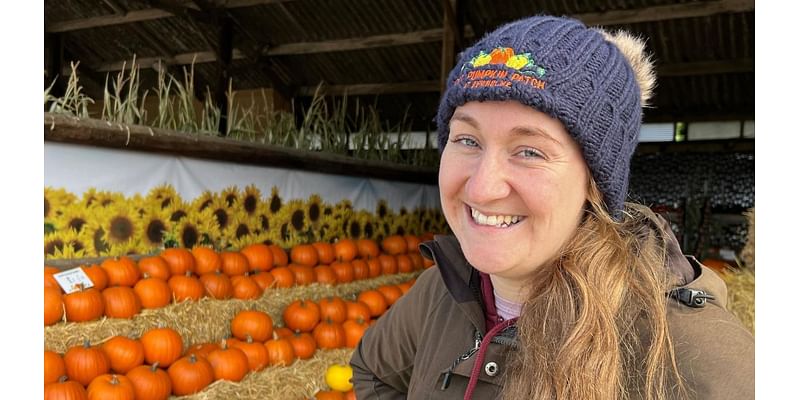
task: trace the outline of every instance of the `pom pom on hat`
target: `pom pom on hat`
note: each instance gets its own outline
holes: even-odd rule
[[[644,50],[644,42],[623,31],[612,33],[587,27],[577,20],[547,16],[535,16],[507,24],[488,34],[460,54],[458,63],[450,73],[437,115],[439,149],[443,152],[449,132],[449,121],[456,107],[471,101],[494,101],[515,100],[558,119],[581,147],[584,158],[603,196],[608,211],[618,219],[627,195],[630,161],[638,141],[643,106],[651,96],[655,81],[652,63]]]

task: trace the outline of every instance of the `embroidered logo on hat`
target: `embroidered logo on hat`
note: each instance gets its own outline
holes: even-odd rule
[[[515,49],[508,47],[497,47],[490,52],[482,50],[470,60],[463,64],[460,75],[453,83],[468,88],[493,87],[510,87],[514,81],[529,85],[537,89],[544,89],[546,82],[542,79],[547,71],[535,63],[530,53],[515,54]],[[508,70],[495,68],[500,65],[517,70],[509,74]]]

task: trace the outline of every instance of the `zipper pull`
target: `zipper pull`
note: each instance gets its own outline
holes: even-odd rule
[[[448,370],[445,375],[443,381],[442,385],[440,389],[441,390],[443,391],[447,389],[450,383],[450,382],[452,375],[452,371],[450,370]]]
[[[457,365],[464,361],[468,359],[473,355],[479,350],[482,339],[480,333],[477,333],[475,340],[474,347],[469,350],[458,357],[447,371],[445,374],[440,390],[444,391],[448,388],[451,380],[454,369]]]

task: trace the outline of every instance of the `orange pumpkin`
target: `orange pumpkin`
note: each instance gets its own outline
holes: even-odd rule
[[[254,273],[250,276],[262,290],[262,291],[266,290],[274,285],[274,278],[269,271],[262,271]]]
[[[325,391],[320,391],[315,394],[314,397],[315,400],[344,400],[344,393],[332,390],[327,390]]]
[[[273,322],[270,316],[264,312],[256,310],[242,310],[235,315],[231,322],[231,331],[233,336],[241,340],[245,340],[249,337],[258,342],[263,342],[272,338],[273,328]]]
[[[110,364],[104,352],[99,348],[90,346],[89,341],[87,340],[81,345],[72,347],[64,354],[64,359],[67,375],[70,379],[75,381],[87,387],[95,377],[108,373],[110,369]]]
[[[407,253],[419,253],[419,245],[421,244],[421,240],[417,236],[409,234],[402,236],[406,242],[407,246]]]
[[[173,386],[172,390],[174,395],[178,396],[182,396],[196,393],[202,390],[214,381],[214,369],[206,358],[199,358],[193,354],[186,357],[181,358],[174,362],[167,371]]]
[[[290,264],[288,267],[293,274],[294,278],[294,284],[299,286],[303,286],[308,285],[316,281],[316,277],[314,272],[314,268],[310,266],[297,264]]]
[[[421,255],[420,253],[416,252],[414,253],[410,253],[406,255],[410,258],[410,259],[412,263],[412,269],[415,270],[420,270],[424,268],[425,267],[424,263],[424,259]]]
[[[229,276],[234,276],[243,275],[251,270],[247,257],[241,253],[237,252],[226,251],[221,253],[222,267],[223,272]]]
[[[104,374],[94,378],[87,388],[88,400],[103,400],[107,399],[124,400],[135,400],[135,394],[134,388],[131,382],[125,375]]]
[[[170,270],[172,276],[180,276],[185,275],[187,271],[195,272],[195,261],[194,257],[190,251],[184,248],[167,248],[159,254],[168,263]]]
[[[295,358],[294,350],[289,340],[284,338],[280,338],[278,339],[268,340],[265,344],[269,354],[270,365],[274,366],[279,365],[285,366],[290,365],[294,362]]]
[[[376,258],[380,253],[380,249],[376,241],[369,239],[358,239],[356,242],[358,253],[361,258],[367,259]]]
[[[101,345],[101,348],[109,360],[111,369],[115,372],[125,374],[134,368],[141,365],[144,361],[144,349],[142,344],[137,340],[122,336],[114,336]]]
[[[269,271],[274,265],[274,255],[272,250],[266,245],[258,243],[249,245],[241,249],[240,253],[246,257],[249,265],[250,271],[263,271],[261,272]]]
[[[263,291],[256,281],[246,274],[235,276],[231,279],[233,286],[233,297],[242,300],[251,300],[259,298],[263,293]]]
[[[53,351],[45,350],[44,353],[44,384],[59,382],[58,381],[60,377],[66,374],[66,369],[64,361],[61,355]]]
[[[64,315],[64,305],[62,297],[61,290],[51,287],[44,287],[44,325],[47,326],[54,324],[62,320]]]
[[[355,393],[353,389],[343,393],[344,397],[344,400],[357,400]]]
[[[408,244],[404,238],[400,235],[390,235],[383,239],[381,243],[381,247],[384,252],[388,254],[392,255],[405,254],[408,250]]]
[[[120,257],[108,258],[103,261],[100,266],[105,270],[108,276],[108,286],[124,286],[133,287],[140,277],[140,272],[134,261],[130,258],[126,256]]]
[[[130,318],[140,312],[142,307],[139,298],[131,287],[122,286],[109,287],[102,291],[102,295],[104,302],[105,315],[110,318]]]
[[[413,284],[413,283],[414,282],[408,281],[396,285],[400,288],[402,293],[405,294],[408,292]]]
[[[60,286],[53,276],[55,274],[61,272],[61,270],[55,267],[49,266],[44,266],[44,287],[46,288],[48,287],[55,288],[61,291],[61,287]]]
[[[349,320],[345,321],[342,325],[345,333],[345,346],[349,348],[355,348],[363,336],[366,331],[369,327],[369,324],[362,319],[358,319],[356,320]]]
[[[412,261],[408,254],[400,254],[396,256],[398,271],[400,273],[404,273],[413,272],[414,270],[413,262]]]
[[[233,347],[228,347],[225,339],[223,339],[220,349],[215,350],[210,353],[207,358],[214,372],[214,376],[216,380],[226,380],[234,382],[239,382],[249,371],[249,363],[246,354],[240,349]]]
[[[358,248],[355,241],[351,239],[341,239],[334,244],[334,249],[337,261],[342,262],[349,262],[353,260],[358,254]]]
[[[273,254],[273,262],[274,266],[287,266],[289,262],[289,257],[285,250],[278,246],[273,244],[269,246],[270,249]]]
[[[311,334],[307,332],[294,332],[287,338],[292,346],[295,356],[299,359],[308,359],[312,357],[316,351],[317,347],[316,342]]]
[[[191,252],[195,260],[195,269],[193,272],[199,276],[218,271],[222,269],[222,259],[218,253],[213,249],[208,247],[199,246],[192,249]]]
[[[372,317],[370,309],[366,304],[360,301],[346,301],[347,313],[347,320],[354,320],[361,319],[365,321],[369,321]]]
[[[376,289],[383,294],[386,299],[388,305],[390,306],[394,304],[403,294],[401,289],[395,285],[382,285]]]
[[[280,288],[288,288],[294,286],[295,282],[295,277],[291,270],[287,267],[282,266],[273,268],[270,272],[274,279],[275,283],[275,287]]]
[[[61,376],[57,382],[46,384],[44,387],[44,400],[85,400],[89,398],[83,385],[75,381],[67,380],[67,376]]]
[[[233,292],[233,284],[228,276],[218,271],[213,273],[202,275],[199,279],[203,285],[207,294],[214,299],[227,299],[231,297]]]
[[[325,242],[316,242],[311,244],[317,252],[318,260],[318,264],[329,264],[336,260],[336,256],[335,251],[333,246],[329,243]]]
[[[369,271],[369,278],[374,278],[380,276],[382,273],[382,266],[380,261],[377,256],[374,258],[370,258],[366,261]]]
[[[188,356],[193,354],[199,357],[207,358],[208,354],[217,349],[219,349],[219,343],[202,343],[196,344],[191,346],[182,356]]]
[[[706,258],[700,263],[718,273],[723,274],[734,270],[733,266],[724,260],[711,258]]]
[[[194,277],[190,271],[186,271],[184,275],[174,275],[169,279],[168,284],[173,294],[175,303],[178,303],[190,299],[196,301],[203,297],[205,294],[205,289],[202,283],[198,279]]]
[[[348,283],[353,281],[355,275],[353,265],[349,262],[335,262],[331,264],[331,268],[334,272],[338,283]]]
[[[269,365],[269,353],[264,344],[254,341],[249,335],[245,341],[233,340],[229,340],[228,343],[230,347],[234,347],[242,351],[247,357],[249,369],[251,371],[259,371]]]
[[[360,280],[369,278],[369,272],[370,274],[368,263],[362,259],[354,259],[351,263],[353,270],[353,280]]]
[[[137,282],[133,289],[141,302],[142,307],[146,309],[161,308],[171,303],[172,299],[172,290],[166,281],[160,278],[150,277],[147,272],[145,272],[142,279]]]
[[[91,266],[84,266],[86,265],[80,267],[86,274],[93,283],[93,287],[100,291],[104,290],[108,285],[108,276],[106,272],[103,268],[96,264],[92,264]]]
[[[311,266],[315,266],[319,261],[318,255],[317,251],[314,246],[307,244],[299,244],[292,247],[290,251],[290,259],[292,263],[303,265]]]
[[[295,334],[294,333],[294,332],[290,329],[286,327],[275,327],[273,330],[273,339],[280,338],[288,338]]]
[[[282,316],[285,326],[294,331],[311,332],[320,320],[320,310],[318,305],[312,301],[308,300],[295,300],[290,305],[285,308]]]
[[[179,333],[172,328],[164,327],[151,329],[147,331],[141,336],[140,341],[143,345],[146,363],[149,364],[157,363],[164,368],[168,367],[179,358],[183,350],[183,341]]]
[[[166,282],[171,276],[171,272],[170,267],[166,260],[160,256],[156,255],[154,256],[144,257],[138,260],[138,267],[143,275],[147,273],[150,277],[162,279]]]
[[[340,297],[334,296],[329,296],[331,297],[324,298],[319,301],[320,317],[321,320],[325,320],[329,319],[334,322],[343,323],[347,318],[347,304]]]
[[[320,265],[314,268],[315,278],[316,282],[323,284],[329,285],[333,285],[337,284],[336,274],[333,270],[329,265]]]
[[[92,287],[88,289],[80,290],[63,296],[64,307],[67,321],[76,322],[81,322],[94,320],[99,318],[103,315],[104,309],[104,303],[103,298],[100,292]]]
[[[370,313],[373,318],[378,317],[384,313],[388,307],[386,299],[382,293],[376,290],[368,290],[362,292],[358,295],[357,300],[363,302],[370,309]]]
[[[321,322],[314,328],[312,335],[320,349],[337,349],[345,346],[346,340],[345,341],[346,336],[345,331],[341,323],[334,322],[329,319]]]
[[[385,275],[389,275],[396,274],[398,269],[396,256],[384,253],[378,256],[382,269],[382,273]]]
[[[158,368],[158,363],[150,365],[140,365],[134,368],[125,375],[131,381],[135,394],[136,400],[167,400],[172,392],[172,383],[170,378],[165,370]]]

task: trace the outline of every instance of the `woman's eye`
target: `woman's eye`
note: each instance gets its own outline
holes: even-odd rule
[[[519,153],[522,157],[527,158],[539,158],[544,156],[538,151],[534,149],[529,148],[521,151]]]
[[[478,147],[478,143],[473,139],[465,137],[459,137],[461,138],[456,138],[451,142],[458,143],[465,145],[469,147]]]

